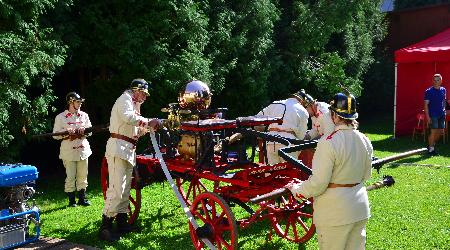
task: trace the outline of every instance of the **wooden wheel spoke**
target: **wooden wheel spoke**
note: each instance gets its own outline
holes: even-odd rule
[[[205,215],[206,219],[210,220],[211,222],[211,215],[210,217],[209,212],[205,201],[203,200],[201,201],[203,212]]]
[[[237,230],[238,228],[233,214],[229,206],[220,196],[215,193],[207,192],[201,192],[193,201],[190,209],[193,216],[198,222],[203,221],[204,224],[209,224],[212,228],[211,234],[208,237],[217,249],[236,249],[237,245],[237,239],[238,235]],[[202,240],[199,238],[198,233],[191,224],[189,224],[191,237],[195,247],[197,250],[203,249],[197,242]],[[206,226],[205,229],[209,230]],[[201,187],[200,183],[198,186]]]
[[[222,249],[222,244],[218,236],[216,236],[214,240],[214,241],[217,245],[217,249],[220,250]]]
[[[284,235],[285,237],[288,236],[289,229],[290,225],[290,221],[289,218],[286,222],[286,227],[285,228]]]
[[[231,245],[225,240],[220,236],[218,235],[217,234],[216,239],[218,239],[218,242],[217,240],[215,241],[219,243],[218,244],[220,243],[224,245],[226,249],[231,249]]]
[[[300,215],[302,217],[311,218],[314,216],[311,214],[302,212],[298,212],[297,214],[300,218]]]
[[[192,212],[193,216],[198,217],[198,219],[199,219],[205,224],[209,223],[209,220],[201,215],[198,211],[194,211],[196,212]]]
[[[192,190],[192,185],[189,185],[188,190],[186,194],[186,197],[184,198],[188,199],[190,196],[190,194]]]
[[[199,185],[199,187],[202,187],[204,191],[207,191],[207,189],[205,185],[200,181],[198,181]]]
[[[198,189],[198,194],[202,193],[201,186],[200,185],[196,185],[197,191]]]
[[[197,190],[194,184],[193,186],[191,182],[192,192],[192,196],[193,194],[192,199],[194,199],[197,195]]]
[[[217,214],[216,208],[216,204],[213,200],[209,200],[209,202],[212,204],[208,204],[211,206],[211,216],[212,218],[216,218],[216,212]]]
[[[224,212],[223,210],[222,212],[217,218],[216,220],[215,218],[215,222],[219,222],[220,223],[226,214],[225,210]]]
[[[298,239],[299,237],[298,235],[297,226],[295,222],[296,218],[291,218],[288,220],[293,220],[294,222],[292,224],[292,228],[294,235],[294,239]]]
[[[136,201],[130,194],[129,200],[133,205],[135,208],[137,203]]]
[[[312,201],[300,201],[295,200],[293,196],[289,195],[278,198],[279,203],[286,202],[283,205],[275,204],[270,209],[269,218],[274,229],[276,234],[281,237],[294,242],[298,243],[307,241],[314,235],[315,227],[311,220],[313,216],[312,213],[304,212],[303,210],[304,208],[312,205]]]
[[[297,217],[296,220],[303,228],[306,232],[307,230],[308,232],[309,228],[303,221],[300,217]]]

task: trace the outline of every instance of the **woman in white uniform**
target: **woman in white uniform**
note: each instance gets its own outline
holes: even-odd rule
[[[335,130],[327,136],[323,136],[319,141],[313,160],[312,175],[305,181],[301,183],[290,182],[287,187],[297,199],[314,197],[314,206],[313,219],[316,226],[318,237],[319,248],[328,250],[339,249],[365,249],[366,233],[366,226],[370,213],[368,198],[364,182],[371,177],[371,163],[373,148],[368,138],[357,130],[356,120],[358,116],[355,98],[349,94],[337,93],[330,105],[331,116],[335,125]]]
[[[63,162],[66,172],[66,176],[64,190],[67,193],[69,201],[68,207],[75,207],[76,205],[89,206],[90,202],[86,198],[86,189],[88,185],[88,158],[92,153],[89,143],[86,137],[90,135],[84,133],[85,128],[92,127],[88,114],[80,110],[84,99],[80,97],[80,95],[75,92],[71,92],[66,95],[67,109],[56,116],[53,131],[54,133],[67,131],[70,134],[61,136],[54,136],[54,139],[61,140],[60,152],[59,157]],[[78,191],[78,204],[75,200],[75,192]]]

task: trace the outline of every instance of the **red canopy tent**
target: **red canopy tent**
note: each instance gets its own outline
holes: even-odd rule
[[[394,115],[394,136],[411,134],[416,122],[416,114],[421,112],[424,108],[424,93],[426,89],[432,85],[432,79],[434,74],[438,73],[442,75],[443,79],[443,85],[450,92],[450,27],[444,31],[416,44],[395,51],[395,92]],[[447,92],[447,99],[449,94]]]

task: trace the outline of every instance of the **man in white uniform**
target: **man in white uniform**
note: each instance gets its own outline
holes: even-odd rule
[[[312,126],[311,130],[308,130],[305,136],[305,139],[312,140],[317,139],[324,135],[327,135],[333,132],[335,126],[331,117],[329,109],[330,105],[324,102],[318,102],[314,99],[302,89],[302,90],[295,94],[298,98],[302,100],[301,103],[303,107],[307,110],[310,117],[312,121]]]
[[[357,116],[355,99],[352,95],[339,93],[334,98],[330,107],[332,118],[336,126],[335,131],[319,140],[313,160],[312,175],[305,181],[301,183],[292,182],[286,186],[297,199],[314,197],[314,208],[313,219],[317,229],[319,248],[329,250],[338,250],[346,249],[350,250],[365,249],[366,231],[366,226],[370,213],[368,198],[364,182],[371,177],[371,162],[373,151],[372,145],[368,138],[357,130],[357,124],[355,120]]]
[[[66,95],[67,108],[68,109],[56,116],[53,131],[54,133],[67,131],[70,135],[58,136],[54,136],[54,139],[61,140],[60,152],[59,157],[63,162],[66,172],[65,186],[64,189],[68,195],[69,201],[69,206],[74,207],[76,206],[75,195],[75,191],[78,190],[78,205],[87,206],[91,205],[87,199],[86,200],[85,192],[88,185],[87,177],[88,173],[88,158],[92,153],[89,143],[84,132],[85,128],[91,127],[91,123],[88,114],[80,110],[81,105],[84,100],[75,92],[71,92]]]
[[[257,114],[269,116],[280,117],[284,115],[282,125],[275,124],[271,124],[268,129],[269,133],[281,136],[287,138],[303,140],[307,129],[308,118],[308,114],[305,108],[300,103],[301,100],[296,95],[292,95],[292,97],[284,100],[274,102]],[[279,149],[286,146],[275,142],[267,142],[267,152],[268,164],[273,165],[284,161],[278,154]],[[295,152],[291,155],[297,159],[298,152]]]
[[[160,126],[160,121],[157,119],[148,119],[140,115],[140,107],[149,95],[149,84],[143,79],[134,79],[131,84],[130,89],[126,90],[116,101],[111,111],[110,124],[109,128],[111,135],[107,143],[105,155],[108,164],[109,180],[103,212],[102,223],[100,230],[100,238],[109,241],[113,241],[117,239],[117,235],[112,232],[112,225],[114,218],[116,218],[118,234],[128,233],[137,229],[128,224],[129,200],[131,185],[131,180],[133,167],[136,163],[136,154],[135,150],[138,138],[146,133],[149,128],[156,128]]]

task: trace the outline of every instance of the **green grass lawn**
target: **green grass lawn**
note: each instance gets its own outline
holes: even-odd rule
[[[368,192],[372,214],[367,227],[367,249],[450,249],[450,146],[440,143],[438,147],[440,156],[432,157],[415,156],[399,161],[402,165],[388,165],[383,167],[379,174],[374,170],[370,183],[380,180],[383,175],[391,175],[397,180],[393,187],[379,189]],[[56,179],[42,178],[38,180],[38,191],[43,193],[37,196],[36,201],[41,210],[42,225],[41,230],[42,235],[50,237],[64,238],[70,241],[106,249],[193,249],[189,234],[187,220],[168,184],[154,184],[143,189],[143,206],[138,222],[142,229],[140,233],[130,234],[112,245],[98,240],[97,234],[100,223],[103,203],[98,176],[89,176],[90,185],[88,189],[92,206],[86,207],[66,208],[67,201],[63,189],[63,177]],[[361,129],[372,141],[376,156],[385,157],[401,152],[425,146],[425,142],[418,140],[412,142],[410,137],[391,139],[391,120],[386,118],[373,123],[361,123]],[[315,237],[306,244],[301,246],[281,239],[274,234],[269,242],[266,237],[270,227],[270,223],[260,222],[247,229],[239,231],[239,249],[318,249]],[[236,217],[243,216],[243,211],[234,208]]]

